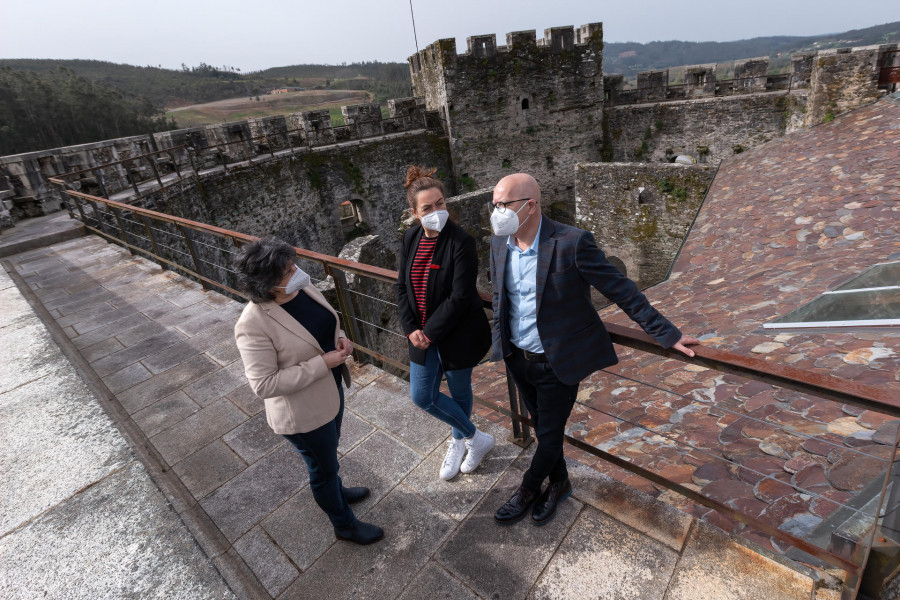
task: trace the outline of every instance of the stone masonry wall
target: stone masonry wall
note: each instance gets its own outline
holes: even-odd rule
[[[575,175],[576,187],[577,225],[593,233],[599,246],[616,266],[643,288],[656,283],[664,279],[699,208],[715,172],[710,166],[702,165],[597,163],[579,165]]]
[[[805,125],[810,126],[832,120],[835,115],[864,105],[874,101],[880,97],[881,92],[878,88],[878,59],[888,46],[870,46],[858,48],[849,48],[820,51],[813,60],[810,82],[809,103]]]
[[[396,253],[399,245],[398,224],[402,213],[407,207],[403,185],[406,166],[413,163],[434,166],[450,190],[454,189],[450,158],[445,137],[429,133],[420,133],[397,138],[372,139],[360,144],[313,149],[246,167],[231,167],[227,173],[218,171],[204,175],[201,179],[185,179],[182,185],[147,195],[140,205],[167,213],[251,235],[275,234],[293,245],[336,256],[349,238],[368,233],[378,235],[385,246]],[[341,222],[340,203],[347,199],[359,207],[361,222],[345,236]]]
[[[579,162],[600,160],[600,124],[603,104],[602,49],[602,25],[592,24],[579,30],[583,44],[575,44],[573,28],[549,28],[540,43],[536,42],[534,31],[507,33],[505,46],[497,47],[495,35],[469,37],[467,53],[457,55],[454,40],[440,40],[410,59],[415,93],[425,95],[428,110],[439,110],[446,122],[456,174],[462,189],[472,190],[493,185],[505,175],[519,171],[531,173],[541,184],[544,197],[551,214],[568,222],[574,218],[573,189],[574,166]]]
[[[605,109],[602,126],[605,154],[604,159],[620,162],[631,161],[670,162],[679,154],[691,155],[698,162],[715,164],[727,157],[784,135],[793,116],[802,113],[806,101],[802,94],[777,93],[753,94],[715,98],[616,106]]]

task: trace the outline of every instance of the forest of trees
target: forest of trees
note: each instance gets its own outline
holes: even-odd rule
[[[38,73],[15,70],[8,67],[0,67],[0,156],[171,129],[175,127],[174,122],[166,121],[161,111],[145,98],[123,93],[106,85],[90,81],[65,68]]]

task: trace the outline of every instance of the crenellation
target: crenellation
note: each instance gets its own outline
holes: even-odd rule
[[[669,69],[655,70],[637,73],[637,94],[634,95],[641,101],[646,101],[661,100],[666,98],[669,84]]]
[[[382,117],[381,107],[376,103],[367,103],[365,104],[349,105],[341,107],[342,114],[346,125],[352,127],[353,133],[360,137],[370,137],[383,134]]]
[[[288,120],[284,115],[276,116],[253,118],[248,118],[247,120],[251,137],[255,142],[260,153],[279,151],[290,147],[290,142],[288,138]]]
[[[521,31],[511,32],[506,34],[506,47],[511,51],[518,50],[522,48],[532,48],[536,47],[536,30],[527,30],[525,31]]]
[[[701,98],[715,96],[717,84],[717,63],[709,63],[707,64],[693,65],[685,67],[684,76],[684,94],[686,97]]]
[[[733,93],[756,93],[766,91],[767,85],[767,76],[769,65],[769,56],[748,59],[736,60],[734,66]]]
[[[467,55],[476,58],[486,58],[491,57],[497,54],[496,34],[480,35],[467,37]]]
[[[591,23],[583,25],[575,30],[575,44],[587,44],[592,38],[597,37],[602,41],[602,25],[601,21],[596,23]]]
[[[544,34],[545,46],[549,48],[551,52],[557,53],[565,51],[573,51],[575,42],[575,32],[573,26],[565,26],[563,27],[555,27],[544,30]]]

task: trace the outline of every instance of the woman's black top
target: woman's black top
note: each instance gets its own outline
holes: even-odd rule
[[[333,314],[301,290],[295,297],[280,306],[285,310],[314,337],[325,353],[335,350],[334,333],[337,323]],[[331,368],[337,384],[341,387],[341,366]]]

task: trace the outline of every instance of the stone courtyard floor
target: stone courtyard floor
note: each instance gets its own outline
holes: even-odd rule
[[[340,451],[344,483],[371,487],[372,496],[355,507],[358,517],[385,527],[385,540],[368,548],[336,541],[326,518],[313,503],[301,457],[266,425],[262,401],[249,390],[231,331],[243,305],[89,235],[8,257],[0,274],[0,357],[0,485],[4,490],[0,542],[0,596],[7,598],[231,597],[252,598],[449,598],[795,599],[838,598],[815,571],[755,551],[712,526],[574,460],[570,465],[575,491],[551,523],[538,529],[526,521],[503,529],[493,523],[492,513],[515,491],[531,453],[506,441],[507,429],[479,416],[478,422],[499,441],[477,472],[446,482],[437,479],[448,429],[411,405],[407,382],[369,366],[355,366],[353,388],[348,391]]]

